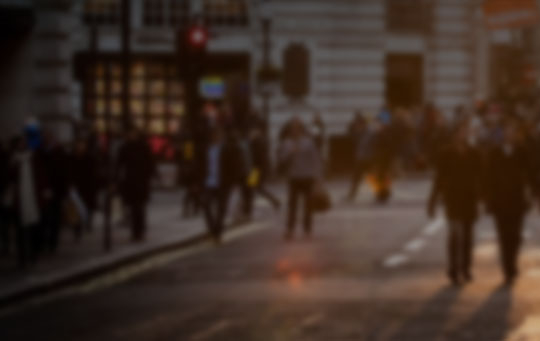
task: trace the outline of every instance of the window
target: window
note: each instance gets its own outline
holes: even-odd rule
[[[83,19],[86,24],[91,25],[118,25],[121,21],[122,17],[121,8],[121,0],[86,0],[84,4],[84,10]]]
[[[189,16],[190,5],[190,0],[144,0],[143,13],[143,21],[145,26],[161,27],[168,26],[177,27],[188,21]]]
[[[184,101],[184,86],[177,76],[175,61],[171,59],[139,58],[131,64],[129,76],[129,117],[131,122],[145,129],[151,135],[177,134],[180,125],[179,121],[185,112]],[[87,67],[87,79],[85,83],[84,98],[86,111],[85,115],[93,122],[98,132],[103,133],[107,131],[116,132],[120,129],[123,116],[122,96],[123,92],[122,73],[122,65],[115,60],[106,60]]]
[[[205,20],[208,25],[221,26],[245,26],[249,23],[248,16],[248,6],[245,0],[204,0],[203,5],[203,11]]]
[[[386,0],[386,22],[387,30],[396,33],[428,33],[432,30],[433,18],[433,5],[431,0],[417,0],[413,1],[407,0]]]

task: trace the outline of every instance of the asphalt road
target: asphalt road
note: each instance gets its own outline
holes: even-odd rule
[[[244,230],[232,232],[221,247],[204,244],[148,260],[63,292],[3,313],[0,317],[0,340],[212,340],[227,341],[256,340],[416,340],[540,340],[540,257],[538,228],[540,221],[536,212],[532,213],[525,236],[526,244],[523,250],[521,279],[513,289],[502,289],[492,222],[486,217],[477,225],[474,282],[466,287],[454,288],[448,286],[445,276],[445,227],[443,219],[428,220],[425,216],[424,203],[428,188],[427,182],[410,180],[397,183],[393,200],[386,206],[376,206],[366,194],[354,204],[340,204],[329,213],[317,217],[314,236],[308,241],[299,233],[289,244],[283,240],[283,217],[277,214],[274,219],[254,224]],[[336,194],[344,190],[337,185],[332,187]]]

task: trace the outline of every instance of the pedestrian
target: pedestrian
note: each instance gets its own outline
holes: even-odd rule
[[[9,171],[10,154],[6,145],[3,142],[5,141],[0,141],[0,255],[5,256],[9,253],[11,244],[11,221],[10,217],[11,195]]]
[[[44,135],[44,144],[42,150],[43,161],[47,174],[51,191],[51,196],[44,211],[44,217],[45,241],[48,252],[55,253],[58,247],[60,231],[62,222],[62,211],[63,205],[67,197],[69,189],[70,165],[70,156],[63,146],[62,146],[50,132]]]
[[[199,160],[199,183],[203,191],[202,201],[207,229],[210,235],[217,244],[221,243],[222,238],[225,228],[225,220],[231,192],[232,188],[237,184],[240,177],[239,171],[242,161],[241,151],[236,139],[231,136],[225,139],[222,130],[216,127],[212,130],[209,145],[204,155]]]
[[[186,129],[183,129],[179,143],[177,156],[178,166],[178,184],[184,191],[181,208],[183,217],[187,218],[198,214],[200,207],[200,191],[196,180],[197,178],[197,171],[195,153],[195,146],[194,141]]]
[[[291,240],[294,235],[296,220],[298,202],[303,199],[303,227],[306,238],[312,235],[312,217],[313,213],[311,205],[312,192],[316,180],[322,177],[322,159],[314,141],[308,133],[300,119],[296,118],[291,122],[289,134],[285,139],[281,150],[280,161],[284,166],[288,180],[288,210],[287,229],[284,236],[286,240]]]
[[[502,144],[492,147],[487,154],[487,163],[485,175],[486,182],[485,187],[488,210],[494,217],[498,238],[501,259],[501,263],[506,285],[511,286],[514,282],[518,275],[518,259],[522,238],[524,219],[530,205],[532,194],[536,194],[537,186],[530,155],[524,145],[523,140],[513,121],[507,121],[502,138]]]
[[[147,205],[150,198],[151,186],[151,181],[156,172],[154,159],[149,146],[142,132],[133,127],[129,132],[126,140],[120,148],[118,155],[116,174],[120,188],[120,192],[124,203],[129,211],[132,235],[132,240],[136,242],[144,241],[147,234]]]
[[[254,188],[255,192],[267,200],[268,200],[275,210],[279,210],[281,206],[280,200],[265,187],[270,173],[270,166],[268,142],[261,129],[260,126],[254,126],[251,131],[250,136],[250,147],[252,164],[251,181],[254,183],[250,184]]]
[[[94,150],[91,149],[86,139],[82,138],[75,142],[75,147],[71,159],[70,166],[71,184],[80,197],[85,208],[86,214],[86,221],[83,222],[83,226],[77,227],[77,237],[80,238],[81,229],[88,231],[92,229],[94,213],[97,207],[97,198],[100,184],[99,173],[99,160]]]
[[[14,140],[14,152],[12,161],[11,178],[13,181],[13,198],[14,211],[16,222],[16,231],[18,262],[21,267],[25,267],[30,263],[34,263],[37,259],[38,255],[41,250],[43,239],[42,214],[47,201],[51,197],[51,193],[48,187],[45,168],[42,161],[39,157],[38,153],[31,149],[27,142],[24,138],[21,137]]]
[[[353,144],[354,150],[354,162],[352,178],[349,193],[347,197],[347,201],[354,201],[356,197],[358,190],[368,170],[370,164],[372,135],[369,129],[368,122],[363,116],[361,112],[357,112],[354,119],[349,128],[349,134]]]
[[[448,262],[448,276],[451,282],[455,285],[473,280],[471,271],[474,235],[473,230],[478,214],[478,208],[481,197],[481,182],[482,164],[480,154],[476,148],[469,143],[469,127],[467,121],[456,126],[451,143],[443,147],[435,163],[435,176],[428,205],[428,216],[434,218],[436,205],[440,200],[445,209],[445,213],[448,224],[447,252]]]

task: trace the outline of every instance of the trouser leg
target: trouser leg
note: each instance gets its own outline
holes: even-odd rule
[[[297,208],[297,204],[299,192],[298,183],[296,180],[290,180],[288,188],[288,216],[287,227],[288,233],[292,233],[294,230],[296,222]]]
[[[305,180],[302,187],[303,197],[303,226],[305,234],[310,234],[312,230],[312,207],[311,202],[313,187],[313,180]]]
[[[461,232],[461,225],[459,222],[451,220],[449,223],[448,240],[447,250],[448,258],[448,275],[453,278],[457,277],[459,270],[460,256],[459,247],[459,243]]]
[[[522,239],[522,233],[523,217],[498,216],[500,217],[496,217],[496,221],[502,268],[507,279],[511,279],[518,275],[518,268],[517,264],[519,251]]]
[[[471,267],[473,258],[474,240],[474,231],[473,227],[475,223],[471,221],[467,221],[463,223],[463,235],[462,252],[463,256],[461,268],[462,274],[469,277],[471,273]]]

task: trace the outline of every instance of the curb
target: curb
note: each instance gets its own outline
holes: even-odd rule
[[[6,309],[15,304],[23,303],[37,297],[54,292],[59,290],[91,279],[97,276],[161,253],[164,253],[175,249],[187,247],[201,242],[207,239],[206,233],[202,233],[182,240],[174,241],[157,246],[137,251],[127,252],[123,255],[120,253],[112,260],[104,260],[96,262],[89,261],[76,270],[58,275],[52,275],[41,280],[36,283],[30,284],[14,290],[7,290],[4,292],[0,292],[0,310]]]

